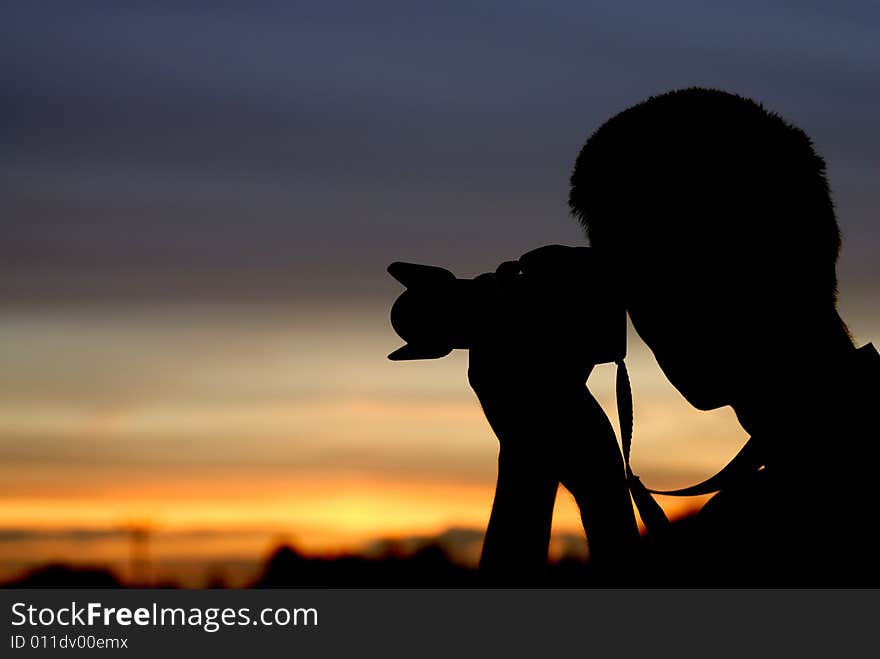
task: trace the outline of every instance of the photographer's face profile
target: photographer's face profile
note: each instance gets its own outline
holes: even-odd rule
[[[687,265],[662,263],[655,259],[641,258],[638,263],[630,262],[626,267],[624,296],[628,313],[634,329],[652,352],[665,376],[690,404],[701,410],[717,409],[731,403],[733,385],[745,377],[752,357],[757,354],[755,330],[743,305],[741,291],[732,290],[730,283],[708,268],[701,268],[701,277],[690,276]]]

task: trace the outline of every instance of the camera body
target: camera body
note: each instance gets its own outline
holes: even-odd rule
[[[439,267],[397,262],[388,266],[388,272],[407,288],[393,304],[390,315],[393,329],[407,344],[388,355],[393,360],[436,359],[447,355],[454,349],[469,349],[484,342],[497,342],[515,333],[520,339],[533,342],[550,358],[595,364],[622,361],[626,352],[626,311],[613,277],[590,248],[550,245],[529,252],[515,262],[504,263],[495,273],[485,273],[473,279],[458,279],[449,271]]]

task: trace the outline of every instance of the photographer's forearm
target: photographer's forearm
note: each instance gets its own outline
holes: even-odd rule
[[[596,566],[610,569],[626,557],[633,548],[638,536],[638,529],[628,489],[623,476],[611,478],[599,477],[591,478],[588,473],[581,484],[572,486],[573,494],[579,508],[585,532],[589,543],[591,559]]]
[[[638,529],[626,481],[622,456],[613,428],[598,403],[584,387],[575,401],[568,405],[559,431],[575,435],[570,445],[575,448],[568,460],[563,461],[560,476],[564,485],[572,494],[577,502],[590,547],[591,559],[597,564],[608,564],[618,561],[633,545],[638,538]]]
[[[553,511],[558,484],[557,480],[541,470],[536,470],[533,462],[502,446],[499,458],[498,481],[491,515],[487,530],[480,562],[480,573],[483,580],[501,584],[527,584],[539,579],[545,568],[548,552]]]
[[[610,566],[624,556],[638,538],[636,522],[626,483],[621,453],[613,429],[601,408],[584,386],[532,392],[529,397],[505,405],[509,413],[499,414],[497,405],[484,401],[484,410],[501,442],[498,487],[481,563],[481,573],[507,581],[538,575],[546,563],[553,509],[558,479],[571,491],[578,503],[594,562]]]

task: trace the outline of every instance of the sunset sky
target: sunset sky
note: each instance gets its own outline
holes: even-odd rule
[[[170,577],[186,579],[185,563],[220,566],[260,559],[280,537],[312,552],[359,550],[376,538],[434,534],[451,527],[483,528],[491,506],[497,445],[465,380],[466,354],[431,362],[394,364],[385,355],[400,344],[387,322],[389,306],[401,288],[384,273],[395,259],[442,265],[470,277],[544,243],[584,244],[566,209],[567,177],[581,144],[603,120],[651,94],[689,85],[717,87],[755,98],[806,130],[826,159],[844,238],[840,269],[841,310],[859,344],[880,340],[877,286],[880,149],[880,10],[874,2],[775,2],[610,2],[434,2],[13,2],[0,9],[0,58],[5,102],[0,105],[0,372],[0,580],[28,565],[54,559],[124,565],[128,550],[120,529],[144,523],[154,530],[153,556]],[[665,380],[646,348],[631,334],[629,365],[636,407],[634,467],[651,487],[680,487],[712,475],[746,440],[729,408],[703,414],[689,407]],[[596,370],[590,386],[614,418],[613,368]],[[575,508],[561,491],[556,526],[560,532],[579,528]],[[663,501],[681,511],[700,502]]]

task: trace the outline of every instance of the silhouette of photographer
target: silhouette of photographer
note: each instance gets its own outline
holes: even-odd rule
[[[611,425],[585,384],[593,365],[579,348],[577,334],[543,330],[541,318],[512,315],[490,336],[470,348],[469,380],[500,443],[497,490],[481,561],[481,572],[490,583],[525,584],[540,581],[547,554],[557,483],[563,483],[580,506],[596,581],[612,584],[723,585],[859,585],[880,583],[873,530],[878,502],[874,471],[878,468],[877,404],[880,358],[872,344],[857,349],[837,310],[836,264],[841,240],[822,160],[805,133],[751,100],[716,90],[692,88],[652,97],[610,119],[590,137],[577,159],[571,179],[570,208],[586,230],[592,252],[608,273],[605,282],[621,294],[633,325],[672,384],[696,408],[709,411],[729,404],[751,438],[740,457],[705,489],[718,490],[696,517],[670,525],[649,524],[649,533],[640,540],[630,496],[638,494]],[[517,262],[503,264],[494,275],[500,286],[516,272],[527,277],[565,267],[575,248],[555,246],[532,251]],[[583,299],[589,301],[597,282],[583,280]]]

